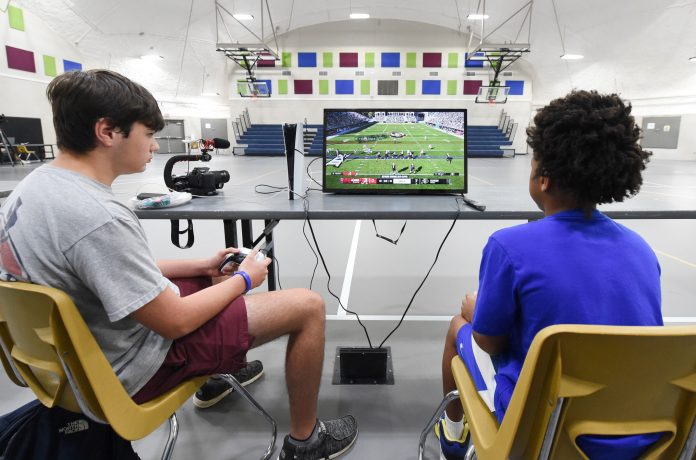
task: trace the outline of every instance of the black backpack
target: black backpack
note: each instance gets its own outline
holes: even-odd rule
[[[117,460],[140,460],[129,441],[122,439],[110,426],[92,421],[82,414],[74,413],[58,407],[49,409],[41,404],[37,399],[1,417],[0,418],[0,460],[45,460],[49,459],[64,460],[94,459]]]

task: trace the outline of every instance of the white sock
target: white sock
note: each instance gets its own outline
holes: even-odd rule
[[[446,412],[445,413],[445,422],[447,435],[449,439],[454,440],[459,440],[463,433],[464,427],[464,423],[463,418],[458,421],[454,421],[450,420]]]

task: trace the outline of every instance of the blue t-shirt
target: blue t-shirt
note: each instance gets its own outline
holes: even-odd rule
[[[556,213],[537,221],[497,231],[490,238],[484,250],[480,270],[479,288],[472,326],[477,333],[492,336],[507,336],[509,340],[507,350],[495,359],[497,367],[494,403],[497,418],[501,422],[508,406],[523,363],[534,336],[543,328],[556,324],[634,325],[645,326],[662,325],[660,278],[660,267],[655,253],[639,235],[595,210],[588,219],[580,209]]]

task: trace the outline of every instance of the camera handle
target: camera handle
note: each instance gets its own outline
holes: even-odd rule
[[[170,189],[180,191],[182,191],[177,189],[177,183],[174,176],[172,174],[173,167],[176,163],[184,161],[209,161],[213,158],[208,153],[204,153],[199,155],[176,155],[170,158],[167,162],[164,168],[164,173],[163,171],[165,185]]]

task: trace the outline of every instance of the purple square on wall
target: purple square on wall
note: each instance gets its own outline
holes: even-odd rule
[[[464,80],[463,93],[465,95],[477,95],[479,89],[482,85],[482,80]]]
[[[8,65],[9,68],[36,73],[36,70],[33,52],[5,45]]]
[[[441,67],[441,63],[442,55],[441,53],[423,53],[423,67]]]
[[[339,67],[358,67],[358,52],[343,52],[339,54]]]
[[[294,94],[312,94],[312,80],[294,80]]]

